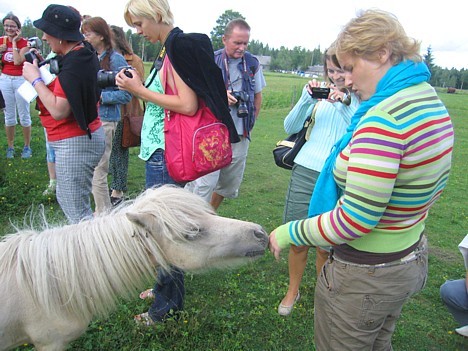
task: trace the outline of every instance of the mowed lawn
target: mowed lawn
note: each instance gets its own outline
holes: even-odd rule
[[[186,275],[186,308],[179,319],[149,328],[136,327],[132,315],[145,311],[150,303],[138,299],[138,291],[132,301],[119,301],[118,309],[107,318],[93,321],[84,335],[70,346],[70,350],[184,350],[189,351],[226,350],[313,350],[313,316],[315,279],[314,254],[310,255],[308,266],[301,288],[302,298],[290,317],[283,318],[276,313],[277,306],[287,288],[288,281],[286,249],[278,263],[268,251],[264,257],[249,265],[228,270],[220,270]],[[468,93],[447,94],[444,89],[439,89],[440,96],[448,108],[455,127],[456,138],[452,171],[448,186],[431,211],[426,230],[430,248],[430,272],[426,288],[406,304],[394,335],[393,344],[395,350],[468,350],[468,342],[453,331],[457,325],[440,300],[439,287],[447,279],[457,279],[463,277],[465,273],[462,257],[456,246],[468,232],[466,201],[468,182],[466,163],[468,159]],[[260,223],[268,233],[281,223],[286,187],[291,172],[275,166],[271,151],[277,141],[284,137],[283,120],[292,105],[296,102],[307,79],[289,75],[267,73],[263,107],[253,133],[245,175],[238,199],[224,201],[219,211],[219,215]],[[22,160],[18,157],[11,161],[5,160],[6,141],[4,132],[0,133],[0,204],[0,235],[13,232],[11,222],[21,227],[31,221],[31,216],[43,208],[51,223],[63,223],[63,216],[54,198],[43,198],[41,194],[48,182],[45,158],[44,133],[32,103],[34,119],[32,148],[34,153],[31,160]],[[137,158],[139,148],[133,148],[130,157],[129,196],[133,197],[144,189],[144,162]],[[18,127],[16,138],[17,156],[22,145],[21,131]],[[31,346],[25,346],[20,349],[29,350]]]

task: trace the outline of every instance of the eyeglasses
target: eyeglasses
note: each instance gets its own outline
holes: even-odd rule
[[[4,28],[8,28],[13,29],[19,28],[17,26],[13,25],[4,25]]]

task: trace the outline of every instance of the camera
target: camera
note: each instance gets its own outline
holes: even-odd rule
[[[32,38],[28,38],[27,43],[28,47],[38,49],[36,50],[42,51],[42,41],[40,38],[36,37],[30,37]]]
[[[116,85],[115,79],[117,74],[121,71],[119,70],[115,71],[105,70],[102,69],[98,71],[97,76],[97,83],[100,88],[115,87]],[[127,77],[132,78],[133,76],[131,72],[129,71],[133,69],[131,66],[129,66],[121,68],[125,68],[124,73]]]
[[[312,94],[309,94],[315,99],[328,99],[330,92],[330,88],[315,87],[311,87]]]
[[[343,98],[338,100],[344,104],[344,105],[349,106],[351,103],[351,95],[350,91],[346,88],[342,88],[344,89],[339,90],[344,93]]]
[[[47,64],[51,65],[50,66],[49,69],[49,73],[57,75],[59,72],[59,66],[58,62],[56,58],[52,58],[42,61],[39,60],[43,59],[33,50],[30,51],[26,53],[25,54],[25,58],[27,62],[32,63],[33,63],[34,58],[38,60],[38,66],[41,67]]]
[[[33,51],[28,51],[30,52],[25,53],[25,60],[30,63],[33,63],[33,60],[36,59],[37,59],[39,63],[40,60],[37,54]]]
[[[250,98],[249,94],[247,92],[243,91],[232,91],[231,93],[237,100],[237,116],[241,118],[246,118],[249,114],[249,112],[247,104],[249,102]]]

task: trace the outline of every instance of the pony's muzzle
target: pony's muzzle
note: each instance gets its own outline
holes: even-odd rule
[[[262,249],[260,250],[256,250],[247,252],[245,256],[250,257],[262,256],[264,253],[268,245],[269,239],[268,235],[265,230],[261,227],[260,227],[253,230],[253,234],[255,238],[259,244]]]

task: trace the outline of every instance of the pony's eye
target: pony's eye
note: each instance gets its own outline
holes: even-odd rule
[[[199,237],[202,232],[202,228],[198,227],[190,227],[184,234],[184,238],[188,240],[193,240],[197,237]]]

